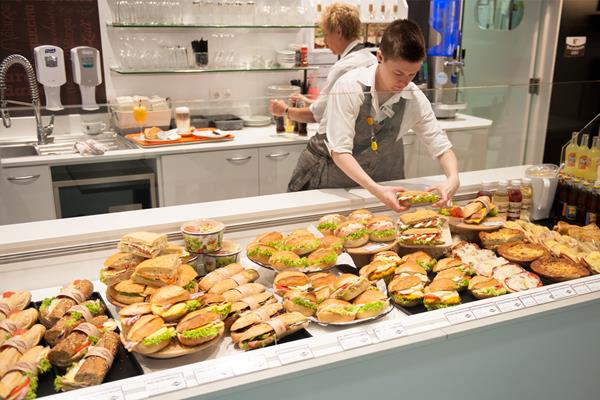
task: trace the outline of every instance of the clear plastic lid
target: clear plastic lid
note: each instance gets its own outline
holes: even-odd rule
[[[500,180],[498,183],[499,186],[502,187],[508,187],[508,181],[506,180]]]
[[[519,187],[521,184],[521,180],[519,179],[512,179],[514,180],[510,180],[510,185],[513,187]]]
[[[522,184],[525,185],[531,185],[532,183],[532,179],[530,178],[523,178],[522,180]]]

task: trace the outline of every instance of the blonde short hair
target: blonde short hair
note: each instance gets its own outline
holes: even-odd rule
[[[325,9],[320,18],[320,24],[321,28],[329,32],[334,32],[339,28],[345,40],[351,40],[358,39],[360,36],[361,24],[358,7],[350,4],[342,3],[333,3]]]

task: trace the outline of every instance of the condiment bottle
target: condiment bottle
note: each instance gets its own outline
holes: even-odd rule
[[[482,181],[481,188],[478,192],[477,194],[478,198],[480,196],[488,196],[491,200],[492,198],[493,192],[492,190],[493,186],[493,182],[487,181]]]
[[[521,220],[530,221],[533,193],[532,180],[529,178],[523,178],[521,187],[522,197],[522,201],[520,217]]]
[[[508,196],[509,202],[507,220],[518,220],[520,216],[521,211],[522,199],[522,193],[520,187],[520,180],[516,179],[510,181],[510,185],[508,191]]]
[[[307,123],[303,122],[297,122],[298,130],[298,134],[301,136],[307,136]],[[300,100],[297,101],[297,106],[298,108],[302,108],[306,106],[305,105],[304,101]]]
[[[570,142],[567,146],[565,152],[566,156],[565,157],[565,174],[573,176],[576,169],[577,163],[577,156],[578,146],[577,142],[578,132],[573,132]]]
[[[580,182],[578,179],[574,179],[571,183],[567,199],[567,203],[565,215],[565,218],[568,222],[575,223],[577,218],[577,203],[579,192],[579,186]]]
[[[581,179],[586,179],[587,172],[589,167],[591,166],[589,161],[589,149],[588,145],[589,139],[589,135],[583,133],[581,142],[578,149],[577,158],[577,168],[575,172],[575,176]]]
[[[493,196],[493,202],[496,206],[500,215],[506,216],[508,209],[509,204],[508,193],[508,183],[505,179],[498,182],[498,187]]]

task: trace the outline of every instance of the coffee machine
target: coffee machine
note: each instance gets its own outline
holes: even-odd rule
[[[464,10],[463,0],[431,0],[429,25],[430,23],[428,58],[428,93],[436,118],[454,118],[457,111],[466,108],[466,104],[458,99],[460,79],[464,77],[464,50],[461,45],[462,33],[462,21]]]

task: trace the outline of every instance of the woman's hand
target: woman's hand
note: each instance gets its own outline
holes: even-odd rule
[[[387,186],[377,185],[372,192],[377,198],[392,210],[396,212],[401,212],[406,210],[411,207],[409,203],[400,203],[397,195],[398,193],[406,190],[405,188],[398,186]]]
[[[269,109],[270,113],[276,116],[284,116],[286,110],[288,106],[284,101],[280,100],[271,100]]]
[[[443,183],[431,186],[432,187],[427,188],[427,191],[436,191],[440,193],[440,200],[432,205],[435,207],[447,207],[451,205],[452,198],[458,189],[460,185],[458,177],[450,177]]]

